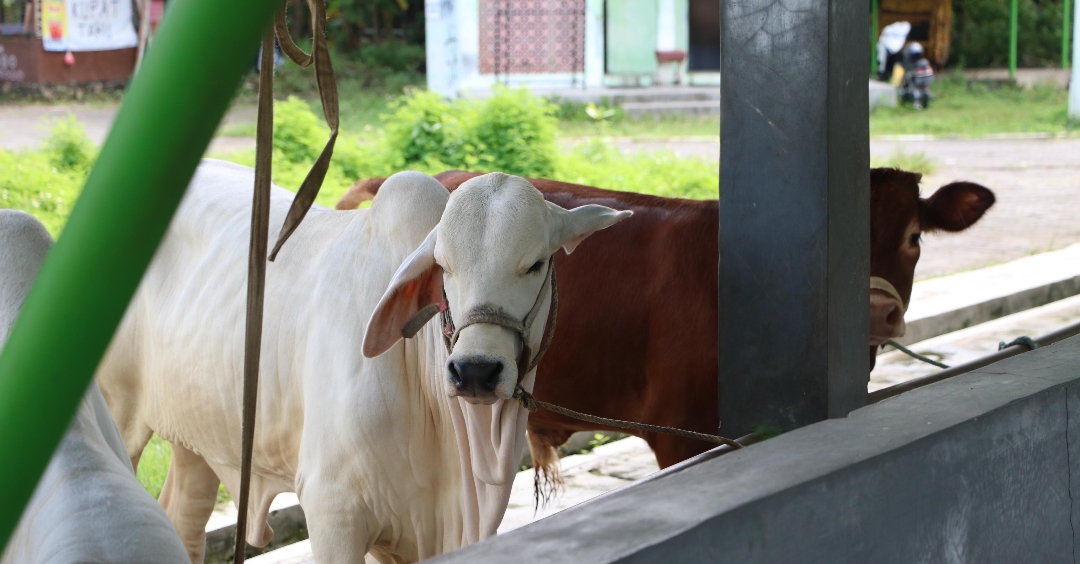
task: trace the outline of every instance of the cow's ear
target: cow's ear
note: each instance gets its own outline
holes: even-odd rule
[[[551,245],[552,252],[561,246],[568,255],[587,237],[597,231],[610,226],[632,215],[632,210],[619,211],[603,206],[591,204],[568,210],[550,202],[546,202],[554,220]]]
[[[443,270],[434,260],[437,227],[428,234],[424,241],[404,262],[397,271],[375,309],[368,323],[362,349],[364,357],[373,358],[389,350],[399,339],[413,337],[438,311],[438,304],[442,301],[443,285]]]
[[[921,227],[926,231],[941,230],[955,232],[965,230],[979,220],[983,215],[995,202],[995,196],[990,190],[978,184],[967,182],[954,182],[942,187],[929,198],[922,202]]]

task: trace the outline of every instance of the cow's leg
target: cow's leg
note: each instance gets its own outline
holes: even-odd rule
[[[663,469],[709,450],[717,445],[701,441],[668,435],[652,433],[646,433],[644,437],[656,456],[659,467]]]
[[[305,513],[314,561],[323,564],[352,564],[365,562],[365,557],[377,539],[380,528],[374,516],[360,500],[359,492],[351,491],[331,481],[308,477],[298,493],[301,505]]]
[[[193,564],[199,564],[203,562],[205,550],[205,527],[213,511],[216,502],[219,480],[215,473],[201,456],[177,444],[173,444],[171,464],[159,500],[165,511],[177,530]]]

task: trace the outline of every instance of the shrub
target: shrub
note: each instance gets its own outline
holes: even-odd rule
[[[392,160],[395,169],[418,168],[422,170],[444,170],[450,168],[473,170],[496,170],[524,176],[547,176],[552,173],[557,153],[555,107],[523,89],[515,90],[497,86],[489,99],[481,101],[457,101],[451,104],[437,94],[429,91],[415,90],[392,103],[393,112],[384,117],[386,124],[380,144],[383,155]]]
[[[447,168],[461,167],[464,160],[461,153],[462,139],[458,108],[450,104],[438,94],[430,91],[415,89],[391,103],[392,113],[383,117],[386,123],[380,143],[393,166],[398,169],[427,165],[437,166],[441,163]]]
[[[51,136],[45,140],[42,150],[17,152],[0,150],[0,207],[22,210],[36,216],[54,237],[58,237],[85,180],[86,175],[95,157],[95,150],[79,123],[73,117],[53,124]]]
[[[1005,67],[1008,63],[1008,47],[1010,12],[1010,0],[959,0],[953,3],[954,14],[950,50],[950,63],[969,68],[994,67]],[[1018,4],[1018,65],[1028,67],[1059,66],[1061,56],[1062,0],[1020,0]]]
[[[555,117],[555,106],[523,89],[512,90],[502,86],[495,86],[490,99],[466,104],[463,118],[464,142],[463,147],[465,168],[473,169],[496,170],[520,176],[548,176],[552,174],[557,153],[556,139],[557,121]]]
[[[282,161],[293,163],[313,162],[321,152],[328,138],[329,130],[315,114],[306,102],[294,96],[290,96],[286,101],[276,101],[274,107],[273,148]]]
[[[94,145],[85,132],[81,124],[74,115],[70,114],[65,118],[53,122],[50,135],[43,144],[43,150],[53,166],[63,171],[81,172],[86,170],[96,157],[96,151]]]

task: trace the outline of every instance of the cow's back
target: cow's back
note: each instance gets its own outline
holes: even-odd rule
[[[96,376],[120,428],[128,454],[136,460],[153,431],[172,444],[184,445],[204,455],[230,491],[237,491],[244,341],[253,172],[249,167],[205,159],[196,171],[189,188],[110,345]],[[351,215],[314,207],[273,263],[268,262],[259,397],[260,416],[256,424],[258,448],[281,454],[268,461],[259,457],[253,463],[258,475],[253,479],[252,499],[259,500],[291,489],[303,430],[304,396],[296,368],[304,358],[277,354],[278,349],[303,353],[321,280],[318,272],[334,236],[349,226]],[[276,186],[271,193],[269,241],[272,245],[294,195]]]
[[[96,383],[91,383],[69,428],[40,481],[19,525],[0,562],[4,564],[106,562],[120,564],[180,564],[188,562],[188,556],[172,524],[161,507],[139,484],[131,467],[118,432]]]

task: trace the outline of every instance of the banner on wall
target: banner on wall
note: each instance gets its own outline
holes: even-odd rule
[[[41,0],[41,18],[43,46],[46,51],[101,51],[135,47],[138,42],[138,36],[133,25],[131,0]]]

